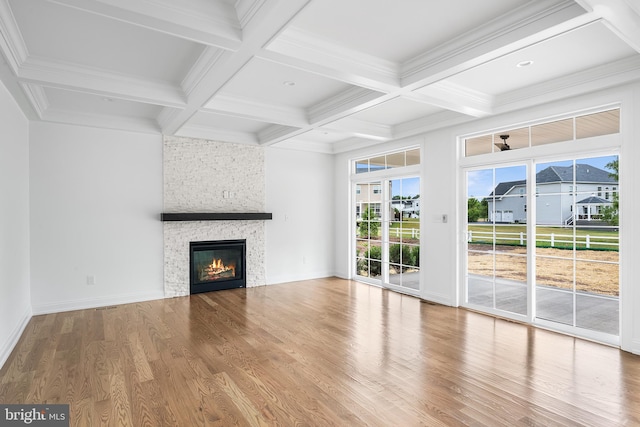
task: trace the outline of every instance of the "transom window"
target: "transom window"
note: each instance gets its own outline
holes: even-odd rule
[[[420,150],[418,148],[386,154],[358,160],[354,161],[356,174],[372,172],[383,170],[420,164]]]
[[[561,142],[572,141],[592,137],[620,133],[620,108],[577,116],[570,118],[523,127],[504,130],[490,134],[467,138],[464,145],[466,157],[543,145]]]

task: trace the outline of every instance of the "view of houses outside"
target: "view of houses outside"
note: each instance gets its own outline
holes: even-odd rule
[[[618,191],[618,182],[611,172],[589,164],[581,164],[571,165],[551,165],[536,173],[536,197],[541,198],[537,205],[537,221],[542,224],[555,225],[571,225],[574,220],[589,221],[602,219],[604,208],[611,207]],[[527,213],[526,208],[526,180],[500,182],[488,197],[487,201],[488,205],[489,221],[507,223],[522,223],[526,222]]]

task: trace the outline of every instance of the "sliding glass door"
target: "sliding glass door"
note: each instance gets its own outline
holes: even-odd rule
[[[482,311],[528,321],[574,334],[614,343],[619,333],[619,236],[618,205],[620,198],[617,155],[585,158],[576,157],[549,162],[530,161],[522,165],[488,167],[465,171],[467,196],[465,305]]]

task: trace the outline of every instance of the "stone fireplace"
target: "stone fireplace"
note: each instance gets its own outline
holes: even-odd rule
[[[265,211],[264,154],[262,147],[217,142],[197,139],[174,137],[165,137],[163,150],[164,200],[163,228],[164,240],[164,286],[166,298],[191,294],[191,278],[190,259],[192,242],[232,241],[245,240],[245,287],[266,285],[265,262],[265,222],[270,216],[258,214]]]

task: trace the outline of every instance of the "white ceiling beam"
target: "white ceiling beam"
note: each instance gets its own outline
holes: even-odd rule
[[[404,95],[407,99],[432,105],[445,109],[465,114],[474,117],[483,117],[492,114],[494,98],[491,96],[460,85],[445,81],[440,81]]]
[[[192,89],[189,98],[187,107],[164,124],[163,129],[164,134],[175,134],[197,112],[237,73],[265,46],[282,31],[285,26],[308,4],[310,0],[292,0],[282,3],[275,0],[266,0],[260,4],[259,9],[254,11],[243,29],[243,43],[236,52],[224,52],[216,67],[208,70]]]
[[[305,130],[298,128],[286,126],[276,125],[271,125],[266,128],[258,133],[258,137],[260,144],[265,145],[269,145],[282,140],[287,139],[293,136],[306,132]]]
[[[302,127],[309,124],[307,119],[306,112],[301,109],[281,107],[240,98],[223,95],[218,95],[208,102],[200,111],[206,112],[224,114],[246,119],[262,121],[262,122],[294,127]]]
[[[597,16],[602,18],[607,26],[611,30],[635,50],[640,53],[640,3],[636,0],[575,0],[586,9],[591,11]]]
[[[47,87],[86,92],[101,96],[176,108],[183,108],[186,102],[184,94],[180,88],[167,84],[140,79],[129,76],[86,68],[75,64],[69,64],[61,62],[55,62],[31,56],[20,66],[17,76],[20,82],[33,83]]]
[[[119,130],[126,130],[136,132],[152,133],[156,134],[160,131],[156,120],[146,118],[118,116],[99,114],[94,114],[75,111],[71,112],[62,110],[54,110],[50,109],[43,113],[41,120],[48,122],[59,123],[73,124],[81,126],[96,127]]]
[[[319,103],[308,109],[309,122],[314,124],[322,122],[327,123],[365,109],[371,106],[379,103],[381,98],[386,98],[384,93],[377,92],[358,87],[353,87],[344,91],[337,95]]]
[[[180,136],[227,142],[243,144],[256,145],[259,143],[257,135],[255,133],[235,131],[219,129],[214,129],[210,127],[189,124],[181,128],[180,131],[175,134],[175,136]]]
[[[88,12],[167,34],[187,40],[228,50],[237,50],[241,44],[242,31],[234,8],[225,2],[213,0],[206,2],[187,0],[157,0],[153,2],[141,0],[48,0],[54,3]]]
[[[352,136],[381,141],[391,140],[394,137],[391,126],[374,123],[349,117],[345,117],[345,118],[335,121],[324,126],[321,128],[330,131],[334,131],[347,134]]]

